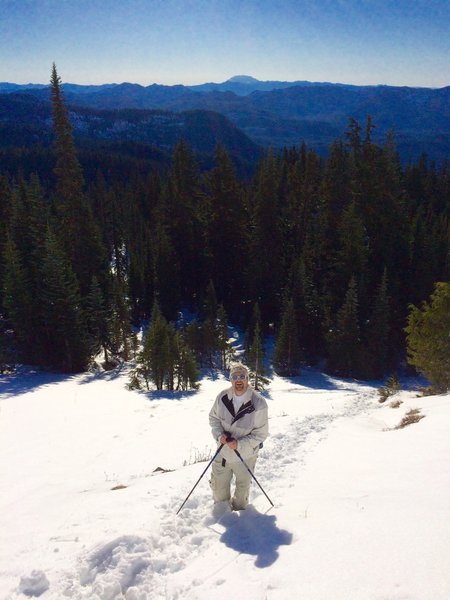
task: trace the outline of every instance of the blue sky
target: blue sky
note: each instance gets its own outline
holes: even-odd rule
[[[210,81],[222,82],[237,74],[251,75],[259,79],[327,81],[357,84],[378,84],[441,87],[450,84],[450,0],[0,0],[0,81],[46,83],[49,79],[52,62],[56,62],[62,81],[85,84],[95,84],[128,81],[143,84],[192,84]]]

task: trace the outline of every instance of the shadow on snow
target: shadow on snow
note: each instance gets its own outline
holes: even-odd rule
[[[244,511],[227,513],[220,521],[221,525],[225,527],[225,531],[221,536],[220,540],[228,547],[240,553],[256,556],[255,567],[264,568],[273,564],[279,558],[279,547],[283,545],[291,545],[293,536],[288,531],[280,529],[276,526],[276,516],[259,512],[250,504]]]
[[[279,377],[290,384],[304,388],[324,390],[354,391],[356,386],[361,386],[377,388],[382,384],[382,380],[361,380],[330,375],[313,367],[305,366],[300,370],[300,375],[293,377]],[[274,372],[272,376],[276,374]]]
[[[15,373],[6,375],[0,375],[0,397],[5,399],[17,395],[32,392],[44,386],[67,382],[74,377],[73,375],[61,374],[50,372],[35,371],[31,369],[21,370]]]
[[[97,380],[111,381],[121,376],[128,367],[122,364],[117,367],[109,371],[89,371],[82,373],[77,373],[71,374],[35,368],[28,366],[21,366],[13,373],[4,375],[0,375],[0,397],[5,399],[17,395],[32,392],[44,386],[58,384],[72,381],[79,385],[87,384]]]

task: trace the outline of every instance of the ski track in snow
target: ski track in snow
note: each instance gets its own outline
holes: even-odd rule
[[[196,558],[211,552],[219,540],[217,526],[226,525],[226,534],[222,535],[221,542],[235,549],[237,553],[256,554],[256,566],[267,566],[276,560],[278,546],[291,543],[292,535],[274,528],[275,518],[261,520],[262,513],[251,506],[239,516],[219,506],[213,509],[209,487],[199,485],[178,516],[175,514],[180,502],[180,494],[174,495],[155,508],[159,516],[159,530],[148,536],[124,535],[97,547],[79,558],[78,574],[65,573],[63,586],[54,598],[68,597],[80,600],[180,600],[188,598],[194,588],[218,573],[204,574],[204,578],[177,587],[169,583],[170,575],[180,573]],[[259,482],[277,507],[281,505],[279,498],[283,498],[283,489],[293,487],[307,456],[327,435],[327,431],[337,419],[353,417],[374,406],[374,392],[349,391],[349,397],[343,408],[339,411],[283,421],[283,431],[271,434],[264,449],[260,453],[256,474]],[[264,511],[271,507],[257,485],[252,483],[250,501]],[[233,537],[233,526],[239,525],[239,533]],[[271,488],[276,491],[276,497],[272,497]],[[261,555],[261,547],[269,548]],[[210,479],[207,471],[203,479]],[[232,538],[228,545],[226,535]],[[215,583],[221,585],[220,577]]]

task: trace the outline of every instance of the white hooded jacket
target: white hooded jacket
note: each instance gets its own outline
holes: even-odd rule
[[[252,388],[248,388],[250,399],[241,406],[236,415],[233,403],[233,391],[232,387],[219,393],[209,414],[209,420],[213,437],[217,441],[224,432],[229,432],[233,438],[237,440],[237,449],[244,460],[258,454],[262,442],[268,437],[268,408],[265,399],[256,391]],[[236,453],[225,445],[222,449],[220,454],[226,461],[233,462],[240,461]]]

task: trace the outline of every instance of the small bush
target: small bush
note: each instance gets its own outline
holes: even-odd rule
[[[381,387],[378,391],[379,397],[379,403],[383,403],[388,399],[390,395],[389,391],[385,387]]]
[[[425,417],[425,415],[420,414],[420,409],[411,409],[402,419],[400,423],[393,429],[401,429],[411,424],[416,423]]]
[[[400,400],[394,400],[388,405],[392,408],[398,408],[402,403],[402,401]]]
[[[133,370],[130,374],[129,382],[126,384],[126,388],[130,391],[137,390],[141,390],[142,388],[141,382],[139,378],[139,373],[138,375],[137,370]]]
[[[423,397],[437,395],[442,394],[443,392],[441,388],[437,388],[433,386],[429,386],[427,387],[420,387],[419,390],[420,394],[418,394],[418,397]]]
[[[400,390],[400,385],[398,379],[396,375],[392,375],[387,379],[386,386],[380,387],[378,391],[380,397],[378,402],[383,403],[391,396],[397,394]]]

